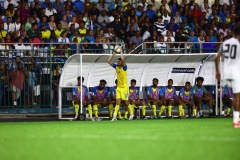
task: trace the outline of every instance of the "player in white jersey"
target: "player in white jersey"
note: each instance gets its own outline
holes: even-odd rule
[[[223,77],[226,81],[228,86],[232,88],[234,96],[234,102],[233,107],[234,105],[233,120],[233,127],[236,128],[240,128],[239,112],[240,100],[240,26],[236,26],[233,33],[234,37],[224,41],[219,50],[217,56],[215,60],[216,72],[216,77],[219,82],[221,79],[221,77],[219,69],[219,65],[220,57],[224,58],[223,59]]]

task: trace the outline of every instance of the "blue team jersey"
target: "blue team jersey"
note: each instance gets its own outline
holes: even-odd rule
[[[107,87],[106,86],[103,90],[99,90],[99,87],[97,86],[95,87],[94,87],[92,91],[94,97],[95,96],[96,96],[98,100],[103,100],[108,97],[109,97],[109,95]]]
[[[73,95],[78,98],[80,98],[82,94],[82,98],[84,100],[82,101],[87,100],[85,99],[88,94],[88,88],[84,85],[83,84],[81,89],[81,86],[77,85],[76,86],[76,87],[72,89]],[[82,93],[83,90],[83,95]]]
[[[193,99],[193,92],[191,88],[187,93],[185,90],[185,88],[182,88],[179,92],[179,97],[183,98],[183,99],[188,101],[192,99]]]
[[[164,97],[166,99],[172,99],[178,95],[176,95],[176,91],[175,87],[171,86],[173,87],[170,89],[168,89],[168,86],[166,86],[162,88],[160,92],[160,95]]]
[[[155,99],[159,99],[160,94],[161,90],[161,88],[157,86],[155,89],[153,86],[149,86],[147,89],[147,95],[151,95],[151,97]]]
[[[198,97],[203,97],[204,93],[208,92],[207,91],[205,87],[203,86],[200,87],[200,88],[195,85],[192,89],[194,95],[196,95]]]

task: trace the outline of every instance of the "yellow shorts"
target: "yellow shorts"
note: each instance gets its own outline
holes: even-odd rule
[[[127,100],[128,100],[129,94],[129,87],[127,86],[123,88],[117,87],[116,92],[116,99]]]

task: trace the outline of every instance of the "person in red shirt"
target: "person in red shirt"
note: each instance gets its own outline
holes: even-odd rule
[[[194,17],[198,19],[200,19],[202,15],[202,12],[197,3],[196,5],[195,3],[194,8],[191,12],[193,17]]]

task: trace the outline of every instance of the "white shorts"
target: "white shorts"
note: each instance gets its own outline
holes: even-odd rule
[[[231,88],[232,88],[233,93],[236,94],[236,93],[240,93],[240,79],[236,79],[228,80],[227,78],[226,82],[227,86]]]
[[[35,86],[33,88],[34,96],[39,96],[40,94],[40,85]]]

